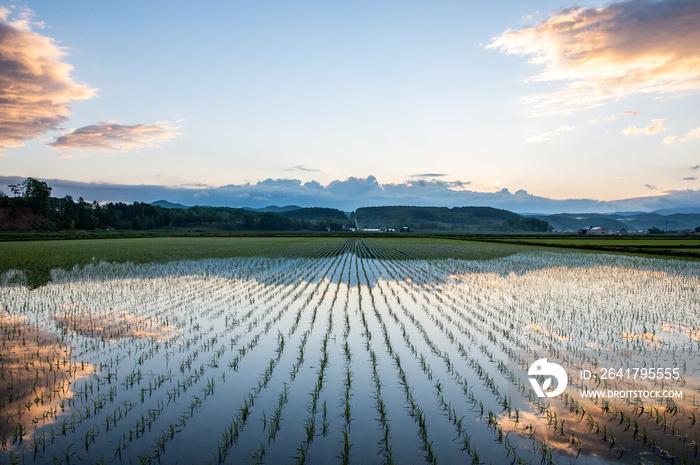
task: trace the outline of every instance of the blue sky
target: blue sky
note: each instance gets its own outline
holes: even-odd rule
[[[487,193],[524,190],[539,198],[613,200],[681,195],[698,199],[700,152],[700,5],[696,1],[624,2],[498,1],[482,3],[458,1],[306,2],[215,2],[200,6],[182,2],[5,2],[0,49],[4,60],[28,68],[21,77],[14,67],[0,68],[1,86],[17,104],[0,111],[0,174],[88,184],[163,186],[191,196],[190,205],[222,186],[250,187],[249,200],[274,180],[298,180],[300,186],[315,181],[325,188],[355,178],[376,180],[386,192],[411,191],[405,202],[420,202],[419,182],[441,187],[446,203],[475,197],[454,195],[460,191]],[[110,198],[114,190],[95,200],[141,200],[132,198]],[[424,199],[440,203],[439,194]],[[400,204],[402,197],[386,197]]]

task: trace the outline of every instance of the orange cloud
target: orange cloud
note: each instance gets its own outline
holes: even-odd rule
[[[614,122],[621,116],[635,116],[639,114],[638,112],[629,110],[624,112],[619,115],[599,116],[595,117],[588,122],[591,124],[597,124],[601,122],[608,123]]]
[[[623,135],[643,135],[641,134],[651,135],[663,131],[667,129],[663,124],[666,119],[653,119],[646,128],[639,128],[634,126],[630,126],[622,130]]]
[[[700,3],[692,0],[662,1],[631,0],[597,8],[574,8],[554,13],[548,19],[533,26],[517,30],[507,30],[486,47],[507,53],[530,57],[530,63],[543,66],[545,70],[531,79],[537,81],[562,83],[554,92],[530,95],[521,99],[534,114],[561,114],[572,113],[578,109],[594,107],[634,94],[676,94],[700,89],[700,56],[697,45],[700,41]]]
[[[22,146],[24,141],[38,136],[50,130],[57,129],[70,112],[70,102],[74,100],[89,99],[95,95],[96,90],[75,82],[71,76],[72,66],[60,60],[66,55],[64,50],[56,45],[53,39],[41,35],[30,30],[31,23],[26,16],[26,12],[16,21],[8,21],[10,10],[0,7],[0,102],[0,150]]]
[[[55,155],[59,158],[70,159],[74,159],[79,157],[84,158],[89,157],[89,155],[85,154],[76,154],[64,153],[63,153]]]
[[[158,122],[152,125],[123,125],[112,122],[102,122],[76,129],[69,133],[59,137],[49,145],[56,149],[83,149],[113,152],[125,152],[144,147],[158,147],[160,143],[166,142],[179,135],[178,127],[169,122]]]

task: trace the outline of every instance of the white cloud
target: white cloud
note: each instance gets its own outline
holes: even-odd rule
[[[681,142],[685,142],[694,139],[699,139],[700,137],[700,127],[698,127],[688,132],[685,137],[681,140]]]
[[[553,132],[549,131],[541,134],[540,135],[532,136],[526,139],[526,142],[535,142],[533,143],[539,142],[543,142],[547,141],[552,140]]]
[[[599,116],[595,117],[588,122],[591,124],[598,124],[602,122],[609,123],[613,122],[617,120],[622,116],[634,116],[640,114],[635,111],[625,111],[619,115]]]
[[[663,124],[666,119],[654,119],[644,128],[639,128],[634,126],[630,126],[622,130],[622,134],[627,135],[652,135],[658,133],[667,129]]]
[[[676,141],[677,140],[677,136],[675,135],[669,135],[663,139],[663,142],[667,144],[674,144]]]
[[[697,45],[700,41],[700,3],[696,0],[667,0],[663,1],[631,0],[612,4],[599,8],[573,8],[554,13],[546,20],[519,30],[507,30],[486,47],[507,53],[530,57],[529,62],[543,67],[544,71],[532,77],[533,81],[559,83],[558,89],[551,92],[531,95],[521,99],[533,114],[567,114],[583,108],[594,107],[635,94],[673,95],[700,89],[700,56]]]
[[[575,129],[575,127],[565,125],[560,127],[553,131],[548,131],[539,135],[533,136],[526,139],[526,142],[543,142],[547,141],[552,140],[553,136],[558,133],[567,132]]]

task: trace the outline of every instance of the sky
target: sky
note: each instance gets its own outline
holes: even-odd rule
[[[179,1],[63,2],[0,2],[0,188],[29,176],[47,181],[56,194],[102,201],[152,201],[162,198],[190,205],[263,206],[273,204],[353,208],[380,204],[465,205],[475,202],[524,211],[625,208],[634,210],[700,207],[700,5],[696,0],[566,1],[329,1],[263,1],[210,2],[201,6]]]

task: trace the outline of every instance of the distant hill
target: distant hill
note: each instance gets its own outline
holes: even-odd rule
[[[662,215],[658,213],[626,213],[604,214],[572,214],[565,213],[554,215],[527,215],[531,217],[547,221],[553,228],[565,230],[570,229],[577,231],[588,226],[600,226],[614,230],[625,229],[629,231],[635,231],[649,229],[653,227],[663,230],[693,230],[700,225],[700,214],[687,213],[678,213],[667,215]]]
[[[682,208],[664,209],[656,210],[652,213],[657,213],[663,215],[667,215],[679,213],[690,214],[700,214],[700,206],[696,207],[688,207]]]
[[[295,210],[283,211],[278,212],[278,214],[285,217],[299,220],[320,221],[325,218],[333,220],[343,221],[347,221],[347,215],[341,210],[331,208],[314,207],[310,208],[299,208]]]
[[[185,209],[190,208],[189,206],[178,203],[173,203],[166,200],[156,200],[158,201],[151,202],[150,205],[157,206],[164,208],[173,209]]]
[[[245,210],[253,211],[258,212],[267,212],[278,213],[292,211],[302,209],[302,207],[295,205],[289,205],[281,207],[274,205],[270,205],[270,206],[259,208],[244,207]]]
[[[546,221],[533,218],[526,218],[510,211],[487,207],[456,207],[452,208],[442,207],[387,206],[383,207],[366,207],[357,209],[355,214],[358,227],[363,229],[388,228],[399,229],[403,227],[413,228],[417,230],[491,231],[547,231],[549,227]]]

